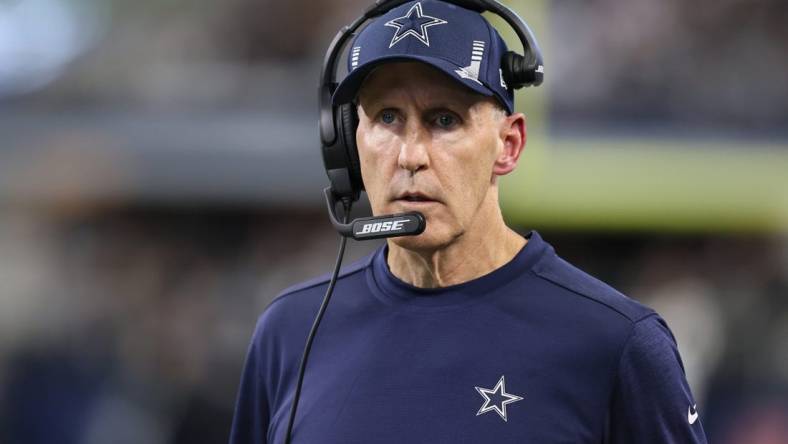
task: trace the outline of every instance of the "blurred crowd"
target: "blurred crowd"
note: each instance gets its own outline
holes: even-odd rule
[[[0,218],[0,298],[0,443],[209,443],[226,441],[243,358],[257,316],[280,290],[306,277],[324,273],[334,255],[334,237],[327,229],[315,229],[318,216],[286,208],[281,215],[244,209],[184,210],[147,208],[81,211],[42,218],[41,214]]]
[[[39,106],[100,104],[127,107],[293,107],[314,113],[316,80],[325,47],[339,28],[358,16],[371,0],[230,0],[225,2],[129,0],[16,0],[0,3],[0,97],[17,98],[13,105]],[[785,134],[784,117],[788,112],[788,4],[780,0],[615,1],[611,0],[515,0],[507,2],[539,31],[549,75],[550,106],[557,129],[579,125],[598,129],[621,123],[680,132],[696,128],[732,135]]]
[[[786,135],[785,117],[788,113],[788,15],[788,3],[778,0],[702,0],[689,2],[680,0],[632,0],[624,2],[612,0],[556,0],[551,2],[551,51],[553,90],[551,105],[563,122],[597,128],[616,122],[635,126],[640,131],[647,127],[657,131],[707,135],[714,133],[730,136]]]
[[[325,183],[317,149],[315,89],[324,49],[339,27],[356,17],[371,0],[232,0],[220,2],[173,0],[0,0],[0,444],[201,443],[226,442],[242,363],[255,321],[275,295],[290,284],[330,271],[338,242],[319,201],[319,186]],[[714,140],[733,137],[738,140],[787,139],[788,85],[788,4],[780,0],[616,1],[524,0],[508,2],[535,26],[546,54],[549,127],[556,135],[621,132]],[[729,444],[778,444],[788,437],[788,239],[784,232],[686,232],[592,230],[560,231],[548,226],[515,226],[521,233],[535,227],[566,259],[660,311],[674,331],[710,442]],[[370,253],[379,243],[351,243],[345,263]],[[218,164],[225,165],[226,177],[205,173]],[[265,153],[266,164],[252,163],[254,152]],[[138,193],[119,193],[121,183]],[[196,187],[202,192],[183,200]]]

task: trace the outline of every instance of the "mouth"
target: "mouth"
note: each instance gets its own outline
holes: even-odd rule
[[[435,203],[439,203],[439,201],[427,195],[420,192],[405,192],[397,196],[393,201],[409,205],[423,205]]]

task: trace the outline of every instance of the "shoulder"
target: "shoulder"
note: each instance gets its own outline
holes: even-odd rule
[[[588,310],[594,311],[620,321],[633,327],[635,323],[655,314],[654,310],[628,297],[609,285],[579,269],[560,257],[550,248],[534,266],[532,270],[535,275],[552,286],[555,292],[563,295]]]
[[[327,287],[332,275],[332,271],[321,275],[283,289],[273,300],[272,304],[279,302],[295,294],[323,289]],[[363,271],[370,266],[374,253],[358,260],[348,265],[341,267],[337,279],[338,282],[344,279],[347,279]]]
[[[263,326],[285,322],[298,324],[299,321],[309,321],[309,324],[323,298],[332,274],[329,272],[293,285],[282,290],[265,309],[258,320],[258,330]],[[355,282],[360,275],[363,279],[364,272],[370,265],[375,252],[348,265],[342,267],[338,274],[336,285],[359,285]]]

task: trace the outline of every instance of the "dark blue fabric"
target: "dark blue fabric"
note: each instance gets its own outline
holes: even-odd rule
[[[415,288],[392,275],[387,267],[385,245],[370,256],[343,269],[312,350],[293,434],[294,443],[666,443],[706,443],[700,420],[688,423],[688,409],[694,405],[673,337],[657,314],[558,258],[551,247],[533,231],[527,244],[509,263],[487,275],[459,285],[435,289]],[[241,383],[230,443],[283,443],[300,356],[308,331],[328,284],[326,275],[284,291],[262,314],[251,343]]]

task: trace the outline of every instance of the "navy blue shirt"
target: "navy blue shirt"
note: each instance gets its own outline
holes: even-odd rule
[[[673,336],[658,314],[565,262],[533,231],[526,246],[507,264],[484,276],[458,285],[432,289],[415,288],[392,275],[386,262],[387,246],[343,269],[312,348],[293,432],[293,443],[624,443],[706,443],[704,434]],[[306,337],[327,287],[328,275],[286,289],[262,314],[254,332],[243,373],[230,440],[234,443],[283,443],[301,355]]]

